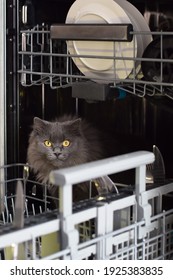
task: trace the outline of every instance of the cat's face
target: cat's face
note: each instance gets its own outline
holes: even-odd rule
[[[43,159],[47,160],[52,166],[57,167],[66,166],[67,161],[69,166],[69,162],[73,160],[76,156],[78,152],[78,148],[80,144],[80,140],[81,136],[80,126],[81,120],[79,119],[63,122],[50,122],[42,120],[38,118],[34,118],[33,132],[35,144],[36,145],[37,153]]]

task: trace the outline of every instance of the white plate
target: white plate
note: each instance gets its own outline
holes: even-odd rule
[[[89,78],[98,82],[99,83],[109,83],[115,79],[126,79],[131,72],[134,66],[134,58],[137,54],[137,47],[140,48],[140,40],[137,41],[135,37],[131,42],[125,42],[85,41],[68,41],[67,44],[68,49],[71,55],[79,54],[79,57],[72,57],[74,62],[81,72]],[[76,0],[71,7],[67,15],[66,23],[77,23],[75,24],[84,23],[102,23],[132,23],[129,17],[125,11],[113,0]],[[80,57],[83,55],[93,55],[93,58]],[[105,58],[96,58],[96,56],[106,56],[110,57],[109,59]],[[112,59],[113,56],[123,58],[121,59]],[[124,58],[122,57],[128,57],[128,59]]]
[[[113,0],[117,3],[123,8],[128,15],[133,25],[133,30],[136,31],[141,32],[136,35],[136,38],[139,46],[140,44],[140,49],[138,46],[137,54],[137,57],[140,58],[142,57],[144,51],[149,44],[153,39],[151,33],[150,34],[150,29],[145,19],[138,9],[129,2],[125,0]],[[141,71],[141,64],[140,60],[137,60],[135,66],[136,66],[135,73],[132,73],[131,78],[138,75]],[[146,32],[149,34],[142,34],[142,32]]]
[[[142,57],[143,53],[145,49],[153,39],[151,33],[150,29],[145,19],[138,9],[133,5],[129,2],[125,0],[113,0],[117,3],[125,10],[133,24],[134,31],[139,31],[149,33],[147,34],[138,34],[137,37],[139,37],[141,42],[142,48],[138,48],[138,57]]]

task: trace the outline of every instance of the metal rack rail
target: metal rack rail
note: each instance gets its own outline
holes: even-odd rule
[[[104,30],[103,25],[99,26],[93,25],[90,26],[90,32],[86,35],[86,25],[67,25],[69,24],[50,26],[43,26],[36,25],[33,29],[20,31],[20,41],[21,43],[19,51],[20,67],[19,72],[21,79],[21,84],[24,86],[47,84],[53,89],[71,86],[80,82],[85,82],[93,80],[93,84],[101,84],[104,91],[107,84],[111,89],[115,89],[115,95],[118,91],[122,91],[142,97],[146,95],[154,96],[155,95],[164,95],[172,99],[173,97],[173,84],[171,71],[173,62],[172,58],[171,47],[165,50],[163,42],[168,38],[172,39],[173,32],[141,32],[133,31],[131,25],[114,25],[106,26]],[[151,36],[158,40],[157,47],[158,57],[138,57],[135,53],[136,45],[134,44],[133,56],[117,56],[116,52],[108,56],[84,53],[80,54],[69,54],[67,43],[70,39],[76,40],[80,40],[79,35],[79,29],[80,27],[81,40],[105,41],[106,40],[114,44],[120,41],[129,41],[140,36]],[[106,77],[106,85],[103,77],[98,76],[95,80],[90,73],[84,75],[73,62],[76,58],[80,60],[85,58],[101,60],[110,60],[114,61],[113,66],[114,77]],[[124,79],[116,78],[116,61],[125,61],[132,61],[134,66],[131,72],[129,76]],[[156,75],[152,74],[151,78],[143,73],[141,68],[141,64],[145,65],[147,62],[150,67],[153,62],[157,71]],[[103,30],[99,33],[101,37],[98,39],[97,30]],[[74,34],[70,36],[70,32],[73,28]],[[116,36],[113,37],[113,30],[115,30]],[[119,35],[123,34],[122,39]],[[134,65],[138,64],[137,69]]]

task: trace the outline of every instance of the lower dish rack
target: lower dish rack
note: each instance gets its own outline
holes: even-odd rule
[[[50,174],[50,182],[59,186],[59,209],[53,209],[51,206],[51,197],[47,196],[46,186],[41,186],[36,182],[28,178],[28,165],[17,164],[4,167],[1,168],[2,177],[9,178],[1,180],[1,186],[3,186],[5,195],[1,199],[0,244],[0,259],[7,259],[119,259],[127,260],[142,259],[173,259],[173,209],[164,206],[165,197],[171,196],[173,191],[173,182],[168,182],[161,186],[146,186],[145,173],[146,169],[146,165],[154,161],[154,153],[141,151],[132,153],[85,164],[80,166],[55,171]],[[119,187],[119,192],[108,193],[94,197],[75,203],[72,202],[72,188],[74,184],[107,175],[115,174],[130,169],[135,169],[135,185]],[[24,224],[22,228],[15,228],[13,221],[15,216],[15,192],[16,184],[19,180],[22,182],[24,191]],[[42,195],[38,196],[37,186],[43,189]]]

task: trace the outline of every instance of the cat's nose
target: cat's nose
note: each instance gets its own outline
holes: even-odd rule
[[[53,148],[53,152],[57,154],[61,153],[62,151],[62,147],[57,146]]]

